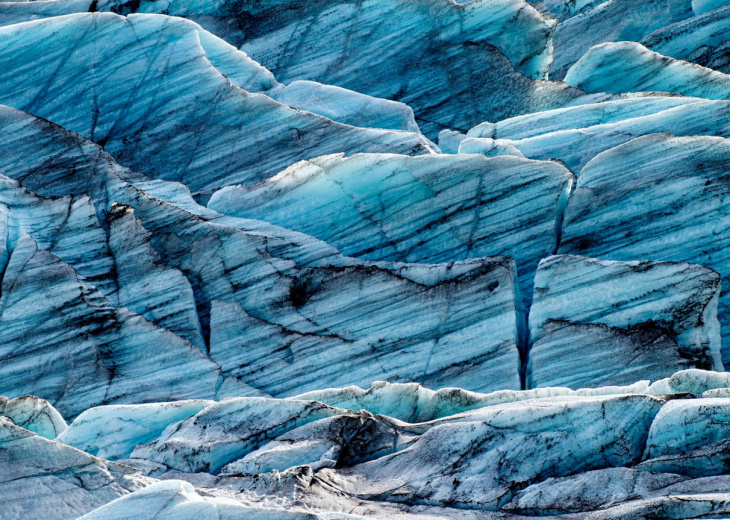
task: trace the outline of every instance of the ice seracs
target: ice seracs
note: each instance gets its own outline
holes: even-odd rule
[[[432,387],[463,386],[474,390],[519,389],[519,353],[524,317],[513,259],[501,257],[435,264],[370,263],[342,256],[335,248],[311,237],[259,221],[227,217],[196,204],[183,185],[144,177],[119,165],[96,145],[53,124],[8,108],[1,108],[0,119],[13,137],[0,144],[0,172],[13,176],[50,199],[19,190],[15,181],[6,180],[8,187],[35,201],[69,207],[61,198],[86,191],[86,228],[45,226],[20,249],[10,240],[12,269],[5,270],[4,314],[15,316],[1,332],[6,338],[0,370],[6,383],[2,390],[11,397],[30,393],[39,372],[28,372],[27,366],[42,366],[43,384],[34,391],[53,402],[70,419],[92,404],[129,403],[134,392],[136,402],[192,398],[209,399],[220,395],[294,395],[326,386],[368,385],[375,380],[420,381]],[[98,291],[91,277],[77,282],[77,273],[90,263],[87,242],[100,245],[109,252],[97,257],[114,267],[114,293],[108,296]],[[29,314],[26,307],[39,287],[55,296]],[[150,351],[140,347],[144,329],[161,343],[152,343],[157,361],[149,362]],[[60,247],[63,237],[73,245],[66,261],[42,247]],[[75,351],[77,359],[69,373],[38,361],[43,357],[66,365]],[[77,343],[86,332],[103,339],[102,360],[97,359],[95,342]],[[345,372],[330,370],[333,360],[349,367]],[[101,239],[84,242],[88,227]],[[26,270],[10,288],[16,268]],[[28,157],[21,165],[14,160],[16,152]],[[24,254],[34,262],[21,263]],[[62,329],[67,336],[51,335]],[[185,384],[192,377],[197,385]]]
[[[535,282],[535,296],[529,319],[531,347],[527,377],[528,386],[601,386],[607,384],[627,384],[640,376],[655,379],[669,376],[679,369],[697,367],[722,371],[720,325],[717,319],[717,308],[720,291],[720,276],[710,268],[684,263],[656,262],[616,262],[560,254],[540,261]]]
[[[557,246],[559,218],[573,180],[571,173],[555,162],[538,162],[515,157],[486,158],[468,155],[427,156],[423,158],[381,154],[360,154],[350,157],[330,156],[295,164],[271,179],[250,187],[229,187],[216,192],[210,199],[208,207],[235,216],[261,219],[315,236],[335,246],[344,254],[370,260],[381,260],[432,263],[495,255],[509,255],[516,259],[521,288],[529,304],[534,271],[540,258],[552,254]]]
[[[636,259],[682,261],[699,264],[716,270],[722,277],[723,290],[727,285],[728,263],[726,252],[726,214],[724,201],[727,197],[726,175],[730,149],[726,139],[718,137],[676,137],[665,134],[654,134],[638,138],[598,155],[583,170],[566,208],[560,252],[614,260],[632,261]],[[727,339],[729,319],[726,295],[724,289],[719,302],[718,317],[723,327],[723,337]],[[726,343],[723,348],[724,362],[729,362]]]

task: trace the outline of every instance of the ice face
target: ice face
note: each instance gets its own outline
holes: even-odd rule
[[[572,174],[555,162],[537,162],[515,157],[486,158],[466,155],[430,156],[426,159],[389,155],[369,154],[350,157],[332,156],[296,164],[267,181],[251,187],[229,187],[215,193],[207,204],[212,209],[239,217],[259,218],[312,235],[334,245],[345,254],[370,260],[379,260],[432,263],[498,254],[510,255],[516,259],[522,292],[529,305],[534,270],[539,259],[554,252],[557,242],[558,219],[572,183]]]
[[[517,483],[600,467],[626,464],[641,457],[640,446],[653,417],[661,405],[661,401],[651,398],[624,396],[604,398],[585,398],[572,401],[540,400],[533,403],[528,412],[523,403],[493,407],[465,422],[444,423],[431,428],[406,450],[335,474],[323,469],[323,477],[359,496],[385,496],[388,500],[413,501],[435,505],[453,504],[463,507],[495,510],[510,500],[513,487]],[[506,451],[523,462],[515,465],[499,463]],[[612,447],[607,443],[618,433],[627,449]],[[384,480],[375,476],[384,474],[393,476]],[[464,460],[464,452],[473,454]]]
[[[724,243],[724,220],[725,177],[730,149],[724,139],[715,137],[676,137],[656,134],[638,138],[599,155],[582,171],[575,190],[566,208],[560,252],[584,255],[615,260],[632,260],[637,259],[686,261],[714,268],[723,278],[723,287],[728,272]],[[728,316],[726,294],[720,296],[718,317],[723,327],[723,336],[727,337]],[[723,349],[723,358],[727,362],[729,353]]]
[[[58,439],[115,458],[166,479],[157,485],[128,468],[40,438],[7,422],[15,439],[39,439],[53,450],[44,452],[44,471],[26,472],[20,480],[32,490],[40,477],[54,495],[18,493],[11,504],[19,508],[34,499],[34,514],[63,487],[61,480],[79,469],[51,473],[63,465],[47,453],[64,453],[64,463],[83,468],[83,493],[96,488],[86,461],[78,466],[75,460],[92,461],[92,468],[105,466],[122,487],[106,483],[103,493],[95,491],[91,518],[115,518],[124,512],[157,510],[163,519],[172,512],[190,518],[188,508],[202,515],[223,504],[238,512],[253,507],[245,518],[302,511],[328,518],[341,518],[342,512],[387,515],[400,511],[412,516],[454,513],[465,510],[499,511],[499,518],[517,519],[526,514],[612,515],[616,519],[630,511],[666,507],[672,512],[681,502],[685,519],[725,499],[728,433],[726,425],[728,398],[693,398],[687,393],[652,397],[646,385],[575,390],[552,388],[478,395],[455,389],[432,391],[416,385],[378,384],[367,390],[347,388],[313,392],[295,399],[250,398],[98,407],[82,413]],[[692,370],[677,373],[663,383],[673,392],[719,387],[728,383],[726,375]],[[170,479],[183,478],[205,492],[206,498],[191,494],[189,484]],[[525,454],[520,464],[512,464],[513,457]],[[314,397],[347,407],[328,406]],[[108,501],[139,489],[121,500]],[[401,416],[374,415],[369,411]]]
[[[114,501],[83,516],[78,520],[125,520],[131,518],[154,518],[160,520],[186,520],[190,519],[203,520],[328,520],[330,516],[320,516],[313,513],[276,509],[253,505],[245,505],[230,499],[217,497],[201,496],[190,483],[178,480],[170,480],[155,483],[137,492]],[[358,520],[363,519],[352,515],[337,517]]]
[[[190,343],[123,308],[114,308],[95,287],[78,275],[74,269],[46,250],[41,250],[31,237],[24,235],[17,243],[4,273],[0,303],[0,358],[4,359],[1,370],[4,392],[13,397],[35,392],[50,400],[65,415],[74,417],[91,403],[163,400],[195,396],[214,396],[220,368]],[[197,380],[195,385],[189,385],[190,378]]]
[[[700,15],[717,8],[724,6],[728,4],[727,0],[692,0],[692,10],[696,15]]]
[[[682,368],[698,367],[723,370],[720,352],[720,327],[717,318],[717,304],[720,292],[720,276],[710,269],[698,265],[664,262],[620,262],[561,255],[547,258],[541,261],[535,281],[535,296],[530,315],[530,339],[532,343],[527,376],[528,387],[547,386],[600,386],[604,384],[624,384],[635,380],[639,374],[654,379],[665,377]]]

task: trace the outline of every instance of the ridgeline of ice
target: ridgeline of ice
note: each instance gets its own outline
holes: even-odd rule
[[[544,1],[547,5],[556,4],[560,20],[556,28],[553,42],[554,50],[554,59],[549,71],[551,79],[567,80],[566,74],[571,66],[575,63],[594,46],[608,42],[627,41],[639,41],[654,31],[693,16],[690,0],[647,0],[640,2],[633,0],[583,0],[560,2],[553,0]],[[560,16],[559,12],[560,8],[568,10],[568,16]],[[548,7],[550,15],[554,17],[553,10]]]
[[[705,101],[695,98],[656,97],[652,96],[583,105],[528,115],[495,123],[483,123],[469,131],[466,138],[496,138],[513,145],[528,158],[538,160],[557,159],[578,175],[586,164],[598,154],[623,144],[639,136],[657,133],[670,133],[680,136],[707,135],[724,137],[730,135],[730,101]]]
[[[630,92],[655,91],[713,99],[730,99],[730,75],[692,63],[667,57],[650,50],[638,43],[625,41],[614,43],[605,43],[593,47],[568,70],[564,79],[567,84],[591,93],[604,92],[619,94]]]
[[[110,13],[84,13],[0,27],[0,62],[4,64],[0,78],[4,86],[0,95],[0,103],[46,118],[101,145],[124,165],[153,177],[186,183],[195,193],[238,182],[254,182],[270,176],[297,160],[338,152],[364,152],[431,153],[427,140],[420,135],[404,132],[356,128],[280,104],[265,95],[252,94],[234,86],[209,61],[200,35],[203,31],[193,22],[159,15],[134,15],[126,18]],[[249,82],[234,81],[238,86],[261,91],[261,67],[246,58],[244,73]]]
[[[713,9],[701,15],[662,28],[650,34],[640,41],[648,48],[663,55],[678,59],[692,62],[725,73],[730,72],[730,61],[728,57],[728,43],[730,35],[730,7],[725,7]]]
[[[152,480],[143,476],[136,469],[100,459],[58,442],[45,438],[14,424],[11,419],[0,415],[0,493],[3,499],[2,515],[6,518],[21,518],[29,520],[44,520],[51,515],[58,519],[74,519],[115,499],[141,489],[150,484]]]
[[[216,403],[204,401],[123,406],[102,406],[81,414],[55,442],[44,440],[50,447],[66,441],[76,447],[98,450],[100,440],[109,443],[100,449],[110,458],[141,469],[168,483],[152,484],[153,480],[135,476],[136,487],[149,486],[94,512],[90,518],[111,518],[147,507],[184,519],[224,505],[236,511],[246,506],[267,510],[248,513],[270,515],[307,512],[328,517],[344,514],[387,516],[399,511],[413,518],[433,514],[461,517],[460,509],[502,510],[500,518],[512,519],[511,513],[584,513],[580,518],[603,507],[640,507],[643,499],[666,494],[692,501],[692,494],[715,492],[721,483],[697,477],[713,474],[692,450],[711,448],[729,436],[719,419],[726,410],[725,399],[690,399],[687,394],[651,396],[645,383],[629,387],[571,391],[567,389],[550,388],[514,393],[515,400],[503,401],[503,393],[485,395],[430,391],[417,385],[379,385],[367,391],[352,389],[330,390],[323,398],[360,396],[344,408],[331,407],[317,401],[296,399],[235,398]],[[439,412],[423,410],[422,420],[404,409],[404,401],[424,405],[440,395],[439,402],[450,404]],[[675,375],[708,387],[720,383],[712,372],[687,371]],[[679,474],[664,471],[657,465],[671,455],[687,469]],[[169,480],[183,478],[205,493],[204,505],[188,485]],[[401,419],[371,412],[400,409]],[[40,477],[32,472],[18,481],[33,482]],[[8,488],[0,478],[0,493]],[[106,466],[124,468],[112,461]]]
[[[729,411],[728,398],[698,397],[700,392],[730,390],[727,374],[688,369],[649,386],[646,381],[629,386],[588,389],[546,388],[525,391],[478,394],[456,389],[432,391],[415,384],[378,383],[366,391],[355,387],[314,392],[293,399],[237,398],[217,402],[199,401],[96,407],[81,414],[53,442],[14,425],[7,417],[0,420],[5,435],[0,442],[0,458],[11,463],[0,465],[0,494],[15,493],[7,511],[25,511],[28,518],[41,518],[45,507],[56,507],[56,519],[76,518],[87,511],[90,518],[203,518],[216,514],[229,518],[286,518],[307,513],[307,518],[387,517],[397,514],[412,518],[448,517],[517,520],[520,516],[573,514],[579,519],[596,517],[625,518],[626,511],[663,508],[669,518],[696,518],[723,499],[730,459],[724,453],[730,434],[725,425]],[[41,456],[36,465],[18,466],[18,451],[31,447]],[[60,489],[78,498],[78,502],[55,506]],[[74,448],[84,449],[123,463],[104,461]]]

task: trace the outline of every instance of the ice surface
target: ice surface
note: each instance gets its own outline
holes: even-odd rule
[[[730,43],[730,23],[728,19],[730,12],[730,6],[714,9],[704,14],[661,28],[642,39],[641,43],[650,49],[663,55],[695,63],[725,73],[730,72],[730,62],[728,58],[728,43]]]
[[[659,91],[711,99],[730,99],[730,76],[696,64],[667,57],[648,49],[639,43],[632,42],[602,43],[592,48],[566,72],[565,82],[572,86],[591,92],[608,92],[616,94],[641,91]]]
[[[730,438],[730,431],[727,427],[728,419],[730,412],[730,400],[721,398],[704,398],[675,400],[666,404],[659,413],[651,426],[643,458],[649,459],[666,455],[678,455],[711,443]]]
[[[664,132],[680,135],[704,135],[727,136],[730,122],[730,101],[703,101],[696,98],[659,98],[653,97],[639,98],[589,104],[533,114],[499,122],[481,124],[469,131],[467,137],[491,137],[509,142],[528,158],[539,160],[558,159],[576,174],[596,155],[642,135]]]
[[[728,4],[728,0],[692,0],[692,7],[693,11],[696,15],[700,15],[714,9],[724,6]]]
[[[192,485],[182,481],[170,480],[168,481],[155,483],[141,490],[114,501],[83,516],[78,520],[122,520],[147,518],[159,520],[325,520],[314,513],[292,512],[245,505],[230,499],[202,496],[197,493]]]
[[[480,414],[471,420],[441,424],[430,429],[406,450],[335,473],[327,468],[319,472],[320,476],[361,497],[380,496],[388,500],[495,510],[508,502],[519,484],[591,469],[628,464],[639,459],[649,425],[661,406],[661,400],[637,396],[618,396],[574,399],[547,399],[492,407],[466,414]],[[507,452],[510,459],[520,463],[504,463]],[[377,476],[385,474],[391,477],[383,480]]]
[[[195,400],[157,403],[126,405],[112,405],[88,409],[78,416],[66,430],[56,439],[60,442],[102,458],[114,460],[129,458],[137,445],[147,443],[159,437],[167,426],[196,414],[208,406],[212,405],[215,401]]]
[[[462,154],[481,154],[490,157],[502,156],[506,155],[510,156],[525,157],[514,145],[507,141],[487,138],[467,138],[461,141],[458,152]]]
[[[418,133],[420,130],[414,118],[413,110],[407,105],[393,101],[372,97],[339,87],[308,81],[293,81],[288,85],[265,91],[268,96],[284,104],[321,115],[336,121],[354,126],[408,131]]]
[[[689,0],[646,0],[639,3],[633,0],[587,1],[583,0],[563,2],[548,0],[552,3],[562,4],[563,9],[575,9],[577,12],[560,21],[556,29],[554,40],[554,59],[550,69],[550,77],[554,79],[562,79],[566,77],[566,72],[576,62],[593,46],[607,42],[626,41],[638,41],[652,32],[670,24],[689,18],[693,15]],[[620,73],[614,79],[623,78]],[[580,11],[581,5],[586,6]]]

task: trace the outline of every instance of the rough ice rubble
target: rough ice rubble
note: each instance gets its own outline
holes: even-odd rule
[[[723,276],[723,292],[720,298],[718,317],[723,327],[723,338],[727,338],[730,317],[727,310],[728,264],[724,248],[726,229],[725,223],[726,175],[730,152],[726,139],[715,137],[675,137],[663,133],[638,138],[596,156],[582,171],[578,179],[577,186],[566,207],[560,253],[575,254],[608,259],[629,261],[635,259],[685,261],[713,268]],[[728,360],[727,344],[723,346],[723,359]]]
[[[296,164],[264,182],[248,187],[227,187],[213,194],[208,205],[212,209],[235,216],[261,219],[312,235],[335,246],[344,254],[365,259],[431,263],[494,255],[509,255],[516,259],[522,292],[529,303],[534,272],[539,259],[552,254],[557,246],[560,215],[573,181],[572,174],[559,164],[508,157],[490,158],[459,155],[429,156],[425,158],[378,154],[367,154],[344,158],[340,155],[324,157]]]
[[[133,468],[102,460],[58,442],[46,439],[16,425],[5,417],[0,417],[0,494],[3,498],[2,515],[6,518],[21,518],[29,520],[47,519],[50,514],[59,519],[73,519],[119,497],[140,489],[149,484],[151,480],[141,475],[139,471]]]
[[[444,423],[430,429],[406,450],[329,475],[331,470],[323,469],[321,478],[329,480],[358,496],[382,496],[389,500],[496,510],[509,501],[513,490],[518,484],[600,467],[625,465],[638,460],[642,454],[636,450],[662,403],[658,398],[641,396],[595,397],[594,398],[545,400],[535,402],[528,415],[521,403],[499,406],[467,413],[475,414],[474,421],[465,416],[465,422]],[[376,477],[384,474],[393,476],[387,480]]]
[[[208,190],[235,182],[252,182],[269,176],[298,160],[335,152],[368,152],[431,153],[427,140],[421,135],[405,132],[356,128],[280,104],[265,95],[251,94],[233,86],[208,60],[200,38],[200,27],[185,20],[157,15],[134,15],[126,18],[110,13],[84,13],[0,27],[0,60],[4,65],[1,79],[5,87],[0,94],[0,102],[51,120],[100,144],[123,164],[153,177],[184,182],[194,191]],[[248,66],[245,73],[259,84],[260,70]]]
[[[722,420],[728,412],[728,398],[693,398],[688,394],[651,397],[646,383],[632,386],[573,391],[559,388],[512,392],[513,402],[503,402],[505,391],[481,396],[454,389],[434,392],[415,385],[380,384],[368,390],[334,389],[318,393],[324,399],[350,405],[350,409],[334,408],[313,400],[242,398],[213,402],[164,403],[126,406],[101,406],[78,417],[57,441],[74,439],[78,445],[94,447],[100,431],[110,435],[105,441],[119,443],[124,462],[154,473],[159,479],[184,479],[203,491],[207,501],[236,509],[258,507],[254,513],[276,518],[283,511],[306,511],[329,519],[345,512],[388,517],[396,513],[414,518],[432,515],[471,519],[485,509],[499,511],[494,518],[517,519],[513,514],[579,514],[575,518],[602,514],[621,519],[621,511],[667,506],[670,517],[687,518],[716,504],[726,483],[723,449],[730,435]],[[215,511],[213,504],[191,504],[200,500],[187,485],[176,481],[150,487],[93,514],[121,514],[146,504],[150,507],[171,507],[167,514],[194,506]],[[724,374],[692,370],[679,372],[663,383],[678,391],[689,386],[697,391],[728,383]],[[402,419],[369,413],[393,410]],[[186,413],[173,418],[175,409]]]
[[[702,368],[722,371],[720,325],[717,319],[717,308],[720,291],[720,275],[709,268],[685,263],[655,262],[617,262],[565,255],[558,255],[541,260],[535,279],[535,295],[529,318],[531,348],[527,373],[527,387],[565,386],[578,387],[601,386],[607,382],[614,384],[627,384],[641,377],[656,380],[670,375],[680,368]]]
[[[328,518],[313,513],[279,510],[242,504],[234,500],[220,497],[201,496],[189,482],[171,480],[153,484],[137,492],[110,503],[83,516],[78,520],[126,520],[134,518],[153,518],[157,520],[323,520]],[[348,514],[346,518],[357,519]]]

